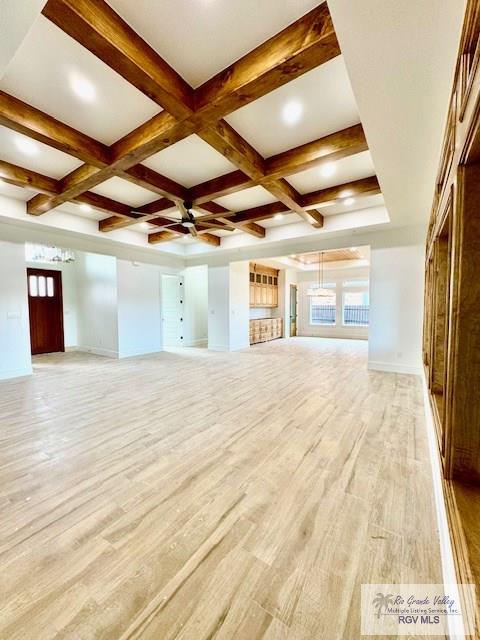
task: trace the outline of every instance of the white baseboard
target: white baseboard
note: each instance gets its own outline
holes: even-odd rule
[[[120,359],[132,357],[138,357],[138,356],[154,354],[162,352],[163,348],[157,345],[150,348],[121,352],[119,353],[118,358]]]
[[[65,348],[65,352],[73,352],[81,350],[76,346],[66,346]]]
[[[231,352],[240,350],[245,349],[250,347],[249,343],[245,344],[241,344],[232,346],[224,345],[214,345],[208,344],[208,348],[210,351],[225,352]]]
[[[221,352],[225,352],[229,351],[229,350],[228,346],[224,345],[213,345],[209,343],[208,344],[208,350],[212,351]]]
[[[79,346],[76,350],[82,352],[111,358],[118,359],[119,355],[117,351],[99,348]]]
[[[184,346],[189,347],[196,347],[200,348],[207,347],[208,345],[208,340],[207,338],[203,338],[201,339],[197,339],[189,341],[187,341],[184,345]]]
[[[431,463],[435,505],[439,535],[443,580],[444,584],[448,586],[449,591],[458,603],[459,599],[456,584],[457,580],[447,516],[443,488],[441,466],[439,456],[437,436],[430,404],[424,370],[421,374],[423,388],[424,408],[430,458]],[[449,624],[449,636],[451,640],[465,640],[464,628],[461,617],[457,616],[448,616]]]
[[[4,371],[0,371],[0,380],[5,380],[15,378],[28,376],[32,375],[33,371],[31,365],[30,367],[26,367],[18,369],[13,369]]]
[[[244,343],[231,346],[229,349],[229,351],[236,351],[249,348],[250,346],[249,341],[248,343]]]
[[[395,364],[384,362],[372,361],[368,361],[368,369],[371,370],[382,371],[396,373],[416,375],[421,375],[422,369],[420,365],[419,366],[402,364],[401,363]]]

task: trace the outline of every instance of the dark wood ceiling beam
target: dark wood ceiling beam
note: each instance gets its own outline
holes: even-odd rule
[[[173,204],[169,199],[163,198],[160,199],[142,206],[134,208],[132,211],[136,214],[136,219],[127,220],[124,218],[116,216],[112,216],[99,222],[99,230],[103,232],[107,232],[133,225],[139,222],[149,222],[158,219],[163,221],[168,219],[162,218],[158,218],[158,213],[172,208]]]
[[[109,164],[111,159],[109,148],[101,143],[31,106],[0,90],[0,124],[56,149],[62,151],[96,167],[103,167]]]
[[[305,208],[316,207],[327,203],[331,203],[350,197],[361,197],[378,194],[381,190],[376,176],[372,176],[367,178],[361,179],[347,183],[309,193],[302,196],[302,203]]]
[[[234,193],[253,186],[256,184],[250,177],[240,170],[237,170],[216,178],[204,182],[192,187],[189,191],[189,198],[194,204],[201,204],[229,194]]]
[[[108,167],[112,160],[109,147],[55,119],[41,111],[22,102],[16,98],[0,91],[0,124],[75,157],[98,168]],[[187,196],[187,191],[182,185],[139,163],[124,171],[119,169],[112,173],[158,194],[176,201],[184,201]]]
[[[101,0],[49,0],[43,9],[42,14],[109,66],[119,72],[121,76],[153,100],[178,118],[188,117],[194,108],[194,94],[192,88],[105,2]]]
[[[363,129],[360,123],[295,148],[270,157],[265,160],[265,167],[267,178],[282,178],[328,162],[333,162],[368,150],[368,146]]]
[[[235,222],[233,222],[231,218],[221,218],[221,217],[217,219],[222,222],[228,226],[233,229],[238,229],[251,235],[258,238],[264,238],[266,234],[265,228],[253,222],[242,224]]]
[[[266,189],[293,211],[309,222],[313,216],[316,226],[323,226],[323,216],[318,212],[306,213],[301,204],[301,196],[296,191],[286,180],[266,178],[265,171],[265,162],[262,156],[250,145],[224,120],[199,133],[202,138],[239,168],[243,172]]]
[[[111,147],[113,163],[117,170],[125,170],[161,149],[196,131],[218,150],[229,158],[254,181],[265,176],[263,158],[224,121],[211,122],[265,94],[338,55],[340,51],[327,5],[322,4],[203,85],[194,95],[186,83],[102,0],[49,0],[44,11],[45,15],[140,90],[166,108],[169,114],[161,113]],[[275,195],[291,205],[296,212],[304,215],[289,189],[280,183],[273,185]],[[29,204],[30,213],[38,214],[48,210],[49,203],[43,195]],[[66,182],[69,194],[78,192],[81,187],[77,175],[68,175]],[[85,184],[90,188],[94,181],[101,178],[87,173]],[[49,204],[55,207],[62,197],[58,196]],[[317,223],[321,222],[321,214],[317,214]]]
[[[335,161],[368,150],[368,145],[361,124],[358,124],[266,159],[264,163],[265,179],[279,179],[322,164]],[[257,183],[242,171],[237,170],[194,186],[189,191],[189,196],[194,204],[199,204],[249,188]]]
[[[307,213],[302,204],[302,196],[284,179],[280,179],[278,180],[271,180],[263,182],[263,186],[268,189],[268,191],[274,195],[292,211],[301,217],[305,221],[312,224],[316,227],[323,227],[323,217],[321,213],[312,208],[308,213]]]
[[[195,91],[195,107],[197,112],[211,119],[219,119],[239,108],[265,95],[275,89],[341,54],[330,13],[326,1],[322,3],[304,16],[253,50],[206,82]]]
[[[118,173],[119,176],[157,194],[174,202],[187,200],[187,190],[180,184],[173,180],[142,164],[137,164],[126,170]]]
[[[45,194],[53,195],[58,193],[60,189],[60,185],[58,180],[49,177],[25,168],[4,161],[0,161],[0,179],[10,184],[21,187],[28,187]]]
[[[148,234],[148,240],[149,244],[156,244],[164,242],[172,241],[178,238],[179,234],[172,231],[164,230]]]
[[[0,161],[0,179],[15,186],[31,188],[48,195],[53,195],[58,194],[61,190],[61,184],[58,180],[19,166],[4,161]],[[125,204],[109,198],[89,191],[82,194],[71,200],[74,202],[86,204],[98,210],[111,214],[122,216],[128,220],[132,219],[132,208]]]

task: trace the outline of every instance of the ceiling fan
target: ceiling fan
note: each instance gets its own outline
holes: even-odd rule
[[[229,230],[228,226],[216,221],[218,214],[208,214],[195,217],[193,213],[193,203],[187,200],[175,203],[178,209],[181,217],[180,218],[168,216],[163,216],[159,213],[159,217],[146,221],[149,223],[165,229],[183,233],[190,233],[193,237],[197,237],[199,232],[203,232],[209,229],[225,229]],[[179,229],[180,226],[186,230],[184,232]],[[134,213],[141,213],[139,212],[131,212]]]

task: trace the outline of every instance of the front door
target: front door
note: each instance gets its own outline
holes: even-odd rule
[[[297,285],[290,285],[290,336],[292,337],[297,335]]]
[[[61,271],[27,268],[31,350],[32,355],[46,353],[64,351],[63,311]]]

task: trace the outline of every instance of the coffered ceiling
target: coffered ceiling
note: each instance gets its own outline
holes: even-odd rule
[[[127,227],[146,236],[149,245],[178,241],[187,236],[216,248],[224,238],[242,232],[254,242],[266,237],[270,228],[302,221],[306,233],[322,227],[325,217],[362,208],[362,201],[375,197],[374,205],[382,205],[382,197],[341,52],[326,3],[285,0],[279,12],[277,2],[191,0],[126,2],[122,0],[48,0],[7,68],[0,83],[0,175],[3,180],[27,191],[10,190],[6,195],[26,201],[26,216],[47,217],[55,209],[95,220],[105,235]]]
[[[168,244],[200,243],[213,252],[231,237],[242,235],[251,245],[266,239],[281,226],[303,235],[314,234],[337,215],[353,229],[371,220],[389,219],[343,56],[327,4],[298,0],[278,0],[163,0],[108,0],[48,0],[8,65],[0,83],[0,194],[25,202],[25,218],[47,223],[54,210],[91,220],[99,232],[115,241],[121,228],[140,234],[146,245],[161,250]]]

